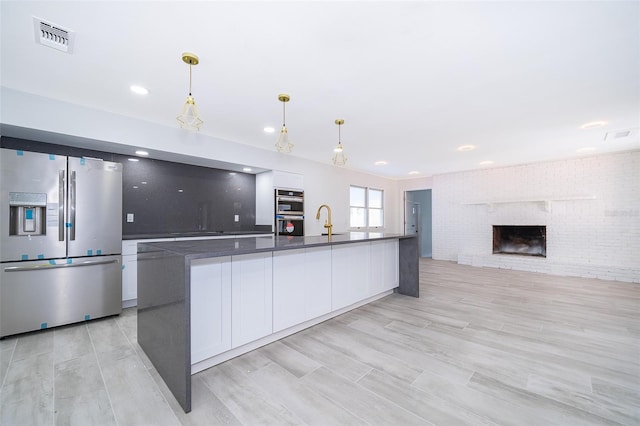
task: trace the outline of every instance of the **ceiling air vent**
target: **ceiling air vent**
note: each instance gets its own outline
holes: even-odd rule
[[[635,133],[638,129],[636,127],[635,129],[617,130],[619,131],[606,132],[604,140],[607,141],[613,140],[615,139],[626,138],[630,136]]]
[[[36,43],[53,48],[60,51],[71,54],[73,51],[73,47],[75,36],[75,32],[62,27],[34,16],[33,20],[35,39]]]

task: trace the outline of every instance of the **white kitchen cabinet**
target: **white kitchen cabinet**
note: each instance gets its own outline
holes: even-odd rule
[[[326,247],[282,251],[273,253],[273,331],[277,332],[330,312],[332,307],[331,292],[331,247]]]
[[[361,243],[338,245],[332,246],[332,310],[340,309],[365,299],[370,296],[370,242]]]
[[[231,277],[231,256],[223,257],[193,260],[191,266],[191,362],[195,363],[231,349],[232,345],[232,339],[231,310],[232,306]]]
[[[232,272],[232,347],[237,347],[268,335],[272,333],[272,314],[273,310],[272,301],[273,296],[272,281],[272,252],[232,256],[231,264]]]
[[[122,298],[123,304],[131,305],[135,305],[135,300],[137,297],[137,255],[122,255]]]
[[[370,295],[375,295],[399,286],[399,273],[398,269],[399,261],[399,244],[397,239],[391,240],[371,241],[371,278],[369,291]]]
[[[273,188],[282,188],[291,189],[304,190],[304,177],[300,174],[281,171],[273,170]]]

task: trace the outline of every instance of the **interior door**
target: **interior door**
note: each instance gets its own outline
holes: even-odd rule
[[[405,235],[414,234],[419,234],[420,204],[412,201],[406,201],[405,206]]]

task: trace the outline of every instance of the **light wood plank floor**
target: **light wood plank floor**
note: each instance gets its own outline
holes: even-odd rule
[[[467,266],[423,259],[420,263],[421,298],[417,299],[395,294],[193,376],[193,412],[184,414],[136,342],[136,309],[126,309],[121,316],[0,340],[0,424],[5,425],[117,425],[240,425],[271,424],[347,425],[356,424],[387,425],[437,424],[562,425],[640,424],[640,285]]]

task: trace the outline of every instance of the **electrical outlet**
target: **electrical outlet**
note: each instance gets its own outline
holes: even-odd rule
[[[239,215],[235,214],[237,215],[234,215],[234,222],[239,222]]]
[[[134,221],[134,214],[132,213],[127,213],[127,215],[126,217],[127,223],[133,223]]]

